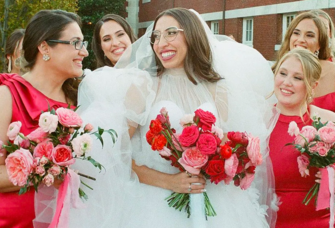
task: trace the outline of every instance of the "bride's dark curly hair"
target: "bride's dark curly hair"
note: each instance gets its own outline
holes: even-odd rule
[[[192,83],[197,84],[197,82],[202,81],[215,82],[221,79],[220,75],[213,69],[212,60],[212,53],[206,33],[204,28],[201,22],[195,14],[189,10],[184,8],[172,8],[164,11],[157,16],[154,23],[153,29],[155,29],[157,21],[164,16],[170,16],[174,18],[179,24],[184,31],[183,31],[187,45],[187,53],[186,57],[184,61],[184,69],[186,73],[188,78]],[[164,67],[157,56],[156,54],[155,57],[158,69],[157,70],[157,75],[160,76],[165,71]],[[153,44],[151,44],[152,50],[153,48]]]

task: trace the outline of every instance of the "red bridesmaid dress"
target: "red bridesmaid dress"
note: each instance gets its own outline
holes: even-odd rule
[[[56,101],[49,98],[36,89],[28,82],[20,76],[15,74],[0,74],[0,85],[4,85],[8,87],[12,95],[12,122],[17,121],[22,121],[21,133],[27,135],[38,127],[38,122],[41,111],[47,111],[49,106],[54,109],[61,107],[67,107],[68,104]],[[28,228],[33,227],[32,221],[35,217],[34,208],[34,191],[32,187],[28,192],[22,195],[18,195],[18,192],[0,193],[0,228]]]
[[[314,201],[313,199],[306,207],[302,202],[309,189],[315,184],[315,175],[318,169],[310,169],[310,175],[304,178],[300,174],[298,168],[297,157],[301,154],[291,146],[285,146],[285,144],[293,142],[294,138],[288,134],[288,126],[291,121],[295,121],[298,125],[299,129],[306,125],[311,125],[311,120],[308,114],[305,114],[302,121],[301,116],[290,116],[280,115],[279,119],[271,135],[269,144],[270,148],[270,155],[273,165],[276,191],[280,202],[276,227],[279,228],[324,228],[329,227],[329,210],[324,210],[316,211]]]

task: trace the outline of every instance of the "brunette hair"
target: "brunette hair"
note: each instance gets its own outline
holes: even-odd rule
[[[302,66],[304,78],[303,79],[306,89],[305,101],[307,105],[311,103],[313,99],[312,85],[317,82],[320,78],[322,69],[319,60],[316,56],[316,55],[309,51],[310,50],[300,49],[293,49],[287,53],[279,60],[274,72],[275,78],[278,73],[280,68],[280,67],[284,61],[291,57],[294,57],[300,61]]]
[[[23,42],[23,50],[27,68],[32,69],[35,65],[38,52],[38,46],[44,41],[51,40],[55,40],[59,39],[64,31],[68,25],[75,22],[81,27],[81,20],[79,16],[74,13],[68,12],[61,10],[41,10],[33,16],[28,25],[26,31]],[[77,104],[77,98],[78,88],[80,80],[75,78],[71,78],[66,80],[63,84],[62,88],[67,98],[68,98],[76,104]],[[48,45],[52,47],[58,44],[49,42],[48,41]]]
[[[23,38],[25,33],[25,29],[15,29],[8,38],[6,42],[5,54],[6,58],[6,67],[8,70],[9,59],[8,61],[7,56],[10,56],[10,58],[18,51],[18,47],[20,43]],[[14,63],[12,62],[12,64],[16,64]]]
[[[290,24],[287,30],[283,41],[280,50],[278,51],[278,55],[276,63],[272,66],[272,70],[273,70],[277,67],[278,63],[278,62],[286,53],[290,51],[290,39],[294,31],[294,30],[301,21],[305,19],[312,19],[318,29],[319,33],[319,37],[318,42],[320,46],[320,48],[318,58],[322,60],[327,60],[331,55],[330,50],[328,46],[329,41],[327,33],[325,26],[319,17],[312,13],[308,12],[304,12],[304,13],[299,14]]]
[[[325,18],[328,22],[328,26],[330,31],[330,41],[329,46],[331,50],[331,54],[334,58],[335,51],[334,36],[334,24],[329,14],[322,10],[318,9],[316,9],[309,11],[309,12],[314,14],[320,17],[321,17]]]
[[[109,59],[104,56],[104,53],[101,47],[101,42],[100,31],[103,24],[108,21],[114,21],[118,23],[124,30],[130,39],[132,43],[136,41],[136,37],[132,29],[125,19],[122,17],[118,15],[114,14],[108,14],[104,16],[95,24],[92,42],[92,48],[96,58],[97,64],[97,68],[104,66],[109,66],[114,67],[114,65]]]
[[[215,82],[221,79],[220,75],[213,69],[212,60],[212,53],[207,36],[204,28],[201,22],[198,18],[194,13],[187,9],[181,8],[172,8],[164,11],[157,16],[154,23],[153,29],[155,29],[156,24],[159,19],[164,16],[170,16],[174,18],[179,24],[183,30],[187,46],[187,54],[184,61],[184,69],[186,73],[188,78],[192,83],[196,85],[197,81],[202,81]],[[162,75],[165,70],[163,65],[155,54],[156,63],[158,68],[157,73],[158,76]],[[153,44],[151,44],[152,50],[153,48]]]

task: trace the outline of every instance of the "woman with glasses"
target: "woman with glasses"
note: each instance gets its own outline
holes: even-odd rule
[[[136,39],[132,29],[125,19],[118,15],[114,14],[107,14],[98,21],[95,26],[93,35],[92,48],[95,55],[97,64],[97,68],[105,66],[113,67],[125,51]]]
[[[167,10],[158,15],[153,25],[148,28],[146,34],[138,40],[126,51],[113,70],[113,80],[96,75],[89,80],[84,79],[79,91],[79,99],[87,113],[91,110],[90,106],[95,105],[108,106],[108,101],[114,101],[117,88],[122,86],[124,99],[124,112],[129,128],[129,134],[132,139],[132,154],[119,154],[124,165],[133,169],[129,181],[122,185],[122,194],[116,197],[110,196],[109,187],[102,181],[99,188],[108,190],[99,196],[105,201],[102,207],[96,207],[93,211],[118,210],[125,213],[121,216],[112,214],[100,227],[167,227],[269,227],[266,217],[267,211],[271,196],[270,176],[267,169],[266,139],[269,133],[265,119],[273,114],[265,112],[267,105],[263,95],[270,93],[271,86],[255,93],[252,80],[259,80],[272,85],[270,68],[264,58],[254,50],[232,41],[228,38],[220,43],[211,32],[206,24],[196,12],[181,8]],[[152,150],[145,137],[151,120],[155,118],[163,107],[168,111],[171,123],[178,133],[183,129],[178,123],[185,114],[191,114],[199,108],[213,113],[217,119],[216,126],[223,128],[224,132],[236,130],[249,132],[261,137],[264,164],[258,171],[253,187],[244,191],[232,184],[228,185],[222,184],[217,185],[207,182],[202,175],[190,175],[185,172],[181,172],[160,156],[158,152]],[[186,211],[179,211],[169,207],[165,199],[170,196],[172,192],[189,193],[192,198],[200,198],[198,203],[191,206],[192,214],[188,219]],[[205,218],[205,211],[201,212],[203,204],[203,194],[206,191],[218,216]],[[85,220],[86,228],[103,219],[97,215]],[[123,77],[131,81],[130,85],[119,82]],[[115,168],[115,176],[120,176],[123,172]],[[91,112],[90,119],[98,118]],[[200,209],[200,215],[193,210]],[[106,122],[114,120],[105,118]]]
[[[81,22],[80,18],[75,14],[60,10],[42,10],[33,16],[26,29],[23,44],[24,58],[26,62],[25,67],[30,70],[22,76],[14,74],[0,74],[0,101],[1,107],[4,107],[0,113],[0,140],[6,144],[9,138],[6,134],[8,127],[11,122],[19,121],[22,123],[21,132],[25,135],[27,135],[38,127],[38,122],[41,112],[47,111],[49,107],[55,109],[62,107],[75,106],[77,103],[77,94],[78,82],[77,78],[83,74],[82,67],[82,61],[88,54],[86,49],[87,44],[83,39],[83,35],[80,28]],[[34,206],[34,188],[30,188],[28,192],[22,195],[18,195],[19,187],[15,186],[9,181],[6,169],[5,162],[7,156],[6,152],[0,159],[0,227],[33,227],[32,221],[35,217]]]

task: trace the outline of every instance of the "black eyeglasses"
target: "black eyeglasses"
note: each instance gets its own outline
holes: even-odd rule
[[[87,50],[88,42],[89,41],[84,41],[77,39],[75,40],[66,41],[62,40],[47,40],[47,42],[56,43],[69,44],[75,47],[76,50],[81,50],[84,45]]]
[[[170,42],[176,39],[177,36],[180,31],[185,31],[182,29],[180,29],[176,27],[170,27],[161,33],[160,31],[153,31],[149,38],[150,38],[150,42],[153,44],[158,44],[160,40],[162,33],[164,38],[167,42]]]

